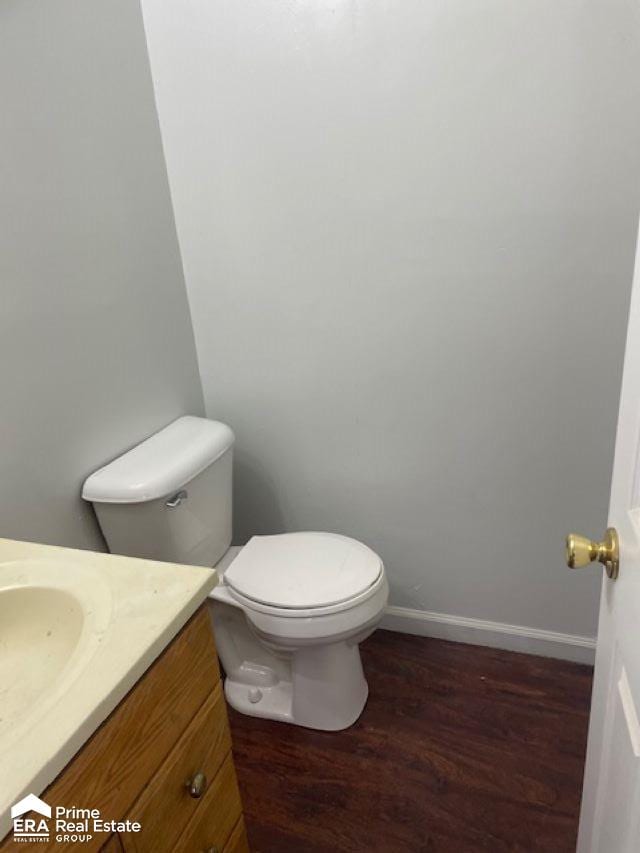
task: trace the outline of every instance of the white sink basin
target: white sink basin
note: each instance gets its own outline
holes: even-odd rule
[[[80,641],[84,619],[81,602],[73,595],[62,590],[43,587],[19,587],[0,591],[0,694],[5,716],[1,722],[5,728],[19,719],[43,697],[62,676]],[[23,666],[27,657],[33,662],[27,667]]]
[[[111,608],[111,594],[103,580],[92,571],[52,561],[26,560],[0,563],[0,747],[10,738],[14,738],[43,716],[90,662],[100,641],[100,636],[108,625]]]

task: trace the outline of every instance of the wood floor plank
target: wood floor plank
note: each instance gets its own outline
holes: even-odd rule
[[[584,665],[377,630],[361,649],[371,698],[359,722],[343,733],[321,733],[231,713],[232,741],[251,849],[256,853],[443,853],[520,851],[528,853],[566,853],[575,849],[593,669]]]

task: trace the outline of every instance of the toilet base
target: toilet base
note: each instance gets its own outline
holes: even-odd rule
[[[282,681],[273,686],[257,688],[227,677],[224,683],[225,696],[229,705],[236,710],[246,715],[292,723],[294,722],[291,715],[292,699],[292,683]],[[255,697],[259,697],[257,702]]]
[[[319,730],[334,731],[345,729],[355,723],[363,711],[368,695],[368,686],[363,674],[358,645],[345,641],[332,644],[308,647],[296,650],[291,657],[291,680],[281,678],[273,683],[257,686],[229,675],[225,680],[225,695],[228,702],[235,710],[250,716],[276,720]]]

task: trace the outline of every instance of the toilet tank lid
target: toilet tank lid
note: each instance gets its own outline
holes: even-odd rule
[[[223,423],[193,416],[183,416],[89,476],[83,486],[82,497],[88,501],[100,503],[140,503],[167,496],[186,484],[225,453],[234,444],[234,435],[231,429]]]

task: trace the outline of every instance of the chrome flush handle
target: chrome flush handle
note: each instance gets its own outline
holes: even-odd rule
[[[188,495],[187,490],[181,490],[165,501],[165,507],[172,509],[178,507],[183,501],[187,499]]]

